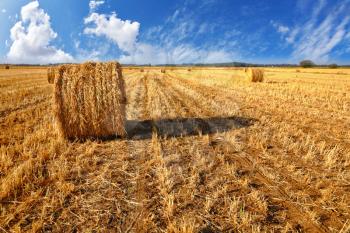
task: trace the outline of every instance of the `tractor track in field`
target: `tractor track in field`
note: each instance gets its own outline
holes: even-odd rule
[[[151,74],[148,79],[151,84],[152,90],[148,89],[152,94],[151,99],[156,103],[150,104],[151,100],[147,102],[149,103],[148,109],[152,109],[151,117],[152,121],[152,129],[153,133],[152,138],[151,149],[149,153],[154,164],[154,170],[153,168],[154,175],[153,179],[156,179],[156,190],[159,192],[154,196],[157,200],[159,211],[155,212],[157,225],[161,231],[169,230],[169,228],[176,226],[175,212],[178,199],[174,192],[176,174],[166,162],[166,155],[164,152],[165,147],[164,143],[169,139],[166,138],[181,137],[177,134],[173,135],[167,135],[168,130],[167,125],[169,123],[163,121],[174,115],[177,117],[174,119],[181,127],[181,118],[177,118],[180,116],[183,117],[187,116],[186,106],[181,103],[177,106],[178,102],[169,88],[161,85],[161,78],[156,74]],[[152,106],[162,106],[160,110],[152,108]],[[157,135],[160,135],[165,138],[161,138]],[[161,123],[158,122],[160,119]]]
[[[131,172],[135,178],[134,183],[134,188],[129,195],[135,202],[135,208],[130,219],[134,219],[133,223],[124,232],[150,232],[157,231],[157,229],[164,227],[165,223],[162,214],[162,210],[160,205],[161,201],[160,197],[157,191],[158,180],[155,173],[156,166],[156,162],[152,156],[152,144],[149,137],[148,139],[138,140],[128,140],[128,148],[129,146],[131,165]],[[150,90],[153,87],[150,79],[149,74],[145,74],[140,80],[137,90],[138,93],[134,102],[140,106],[140,114],[137,118],[139,121],[152,119],[152,110],[151,105],[154,100],[151,96],[152,94]]]
[[[125,222],[124,227],[120,227],[120,232],[129,232],[134,229],[139,230],[143,228],[142,220],[145,216],[147,208],[145,208],[146,192],[147,194],[145,179],[145,175],[144,164],[145,160],[144,143],[140,141],[127,140],[125,141],[128,153],[125,161],[126,165],[125,171],[129,176],[125,183],[125,197],[131,208],[126,212],[124,222]],[[144,76],[139,80],[134,80],[133,87],[129,94],[135,93],[132,97],[128,103],[128,108],[133,110],[131,118],[133,119],[141,117],[140,114],[144,114],[148,107],[143,104],[143,100],[146,94],[144,90],[145,87],[144,82]]]
[[[154,215],[153,214],[152,211],[156,202],[148,197],[155,195],[153,186],[152,175],[152,163],[149,156],[147,152],[150,145],[150,141],[136,141],[132,143],[137,145],[137,150],[134,151],[140,151],[134,154],[134,160],[135,178],[136,176],[135,185],[134,198],[138,204],[136,211],[137,217],[136,215],[137,220],[135,226],[133,226],[136,232],[146,231],[149,230],[153,230],[156,228],[152,218],[151,222],[144,221]],[[140,115],[137,119],[147,119],[150,117],[149,104],[149,81],[148,74],[145,74],[140,80],[141,90],[137,96],[136,103],[141,106],[140,111]],[[128,229],[131,230],[132,228]]]

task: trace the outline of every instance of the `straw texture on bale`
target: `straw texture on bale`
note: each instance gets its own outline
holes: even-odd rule
[[[125,86],[122,74],[121,66],[117,62],[99,63],[88,62],[80,65],[64,65],[59,67],[57,76],[55,82],[55,115],[60,134],[65,138],[70,139],[105,138],[116,136],[125,136],[126,134],[124,125],[125,121],[125,107],[126,103]]]
[[[47,71],[47,76],[49,85],[50,84],[54,84],[54,81],[57,73],[55,68],[51,67],[49,67]]]
[[[263,82],[264,80],[264,71],[261,69],[254,69],[250,68],[245,72],[246,74],[247,80],[250,82]]]

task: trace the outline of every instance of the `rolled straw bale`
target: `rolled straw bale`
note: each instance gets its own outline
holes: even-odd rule
[[[161,73],[166,73],[166,70],[165,69],[161,69]]]
[[[49,85],[50,84],[54,84],[54,82],[57,72],[55,68],[51,67],[49,67],[47,71],[47,76]]]
[[[264,71],[261,69],[254,69],[251,68],[247,69],[246,73],[247,81],[252,82],[263,82],[264,80]]]
[[[124,125],[125,121],[125,109],[126,101],[125,86],[122,74],[121,66],[117,62],[99,63],[88,62],[80,65],[64,65],[59,67],[57,76],[55,82],[55,115],[58,128],[60,133],[64,138],[71,139],[106,138],[113,136],[125,136],[126,133]]]

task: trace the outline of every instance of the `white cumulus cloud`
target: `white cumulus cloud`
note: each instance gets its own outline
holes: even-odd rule
[[[57,37],[57,33],[55,33],[51,27],[50,20],[50,16],[41,9],[38,1],[33,1],[21,8],[21,20],[14,25],[11,30],[11,36],[12,44],[7,55],[7,60],[12,63],[38,63],[42,64],[49,63],[72,62],[74,60],[73,57],[65,52],[50,45],[50,42]]]
[[[100,14],[96,13],[92,13],[86,18],[85,18],[84,22],[86,25],[90,25],[90,27],[88,26],[84,29],[84,33],[93,35],[98,36],[104,36],[114,42],[121,50],[125,52],[130,53],[134,50],[137,37],[139,33],[140,23],[136,22],[132,22],[129,20],[123,20],[117,17],[117,13],[113,13],[110,15]]]
[[[92,0],[89,2],[89,7],[91,11],[93,11],[99,7],[99,6],[104,4],[104,1],[100,0],[102,1],[98,1]]]

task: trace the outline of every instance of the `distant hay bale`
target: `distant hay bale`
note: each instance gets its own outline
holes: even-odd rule
[[[249,68],[245,73],[246,73],[247,80],[250,82],[263,82],[264,80],[264,71],[261,69],[253,69]]]
[[[144,69],[140,69],[140,72],[144,72]]]
[[[7,69],[10,69],[10,67],[11,66],[7,65],[6,64],[5,69],[9,70]]]
[[[161,69],[161,73],[166,73],[166,70],[165,69]]]
[[[187,71],[190,72],[193,70],[190,68],[189,67]]]
[[[302,72],[298,69],[295,71],[298,73]]]
[[[247,73],[248,69],[246,68],[244,68],[244,72]]]
[[[49,67],[47,71],[47,76],[49,85],[50,84],[54,84],[55,76],[56,78],[57,73],[56,69],[52,67]]]
[[[121,66],[117,62],[99,63],[88,62],[80,65],[63,65],[59,67],[57,76],[55,82],[54,109],[57,125],[60,133],[64,138],[71,139],[106,138],[113,136],[125,136],[126,133],[124,125],[125,121],[125,107],[126,103],[125,86],[122,74]]]

